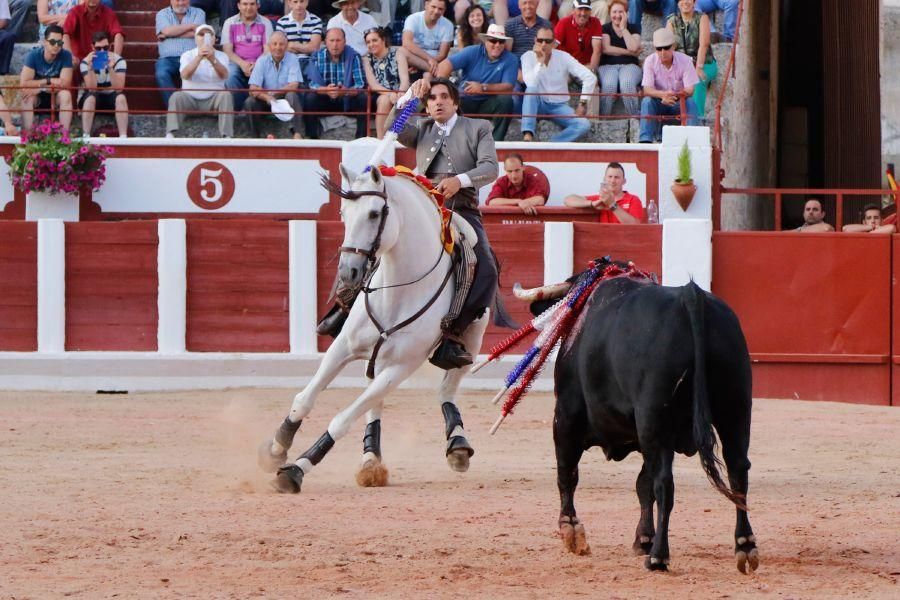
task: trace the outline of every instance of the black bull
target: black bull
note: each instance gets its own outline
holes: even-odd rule
[[[690,456],[699,452],[701,465],[712,484],[736,505],[735,554],[739,570],[756,569],[758,562],[756,544],[746,510],[751,412],[751,367],[746,343],[737,316],[724,302],[691,283],[679,288],[664,287],[642,280],[619,277],[600,283],[584,310],[582,330],[560,352],[556,362],[554,436],[561,503],[559,530],[570,552],[589,553],[584,531],[575,514],[574,494],[578,481],[578,464],[585,449],[600,445],[608,459],[619,461],[635,450],[641,452],[644,462],[635,486],[641,509],[633,546],[636,555],[648,555],[644,565],[651,570],[666,570],[669,561],[668,524],[674,502],[673,461],[675,451]],[[716,436],[718,432],[730,487],[721,478],[715,453]],[[659,513],[654,524],[654,501]]]

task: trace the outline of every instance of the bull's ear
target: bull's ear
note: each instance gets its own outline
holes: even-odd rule
[[[339,169],[342,179],[345,183],[347,187],[357,178],[357,175],[351,171],[342,163],[339,165]]]
[[[369,173],[372,181],[374,183],[380,187],[383,179],[383,175],[381,173],[379,168],[374,167],[369,169]]]

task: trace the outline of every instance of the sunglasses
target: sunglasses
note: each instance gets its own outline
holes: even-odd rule
[[[368,29],[364,31],[363,36],[364,34],[364,38],[370,34],[373,33],[377,33],[381,35],[382,28],[380,27],[374,27]]]
[[[655,47],[655,50],[658,52],[669,50],[673,47],[669,46],[665,46],[663,47]]]
[[[536,43],[550,44],[554,43],[555,40],[552,38],[536,38]]]
[[[107,50],[111,47],[110,46],[108,43],[104,45],[94,45],[94,49],[97,50]]]
[[[51,40],[47,40],[50,45],[59,47],[63,47],[64,43],[63,39],[58,40],[54,40],[50,39]]]
[[[492,38],[487,38],[484,40],[488,43],[493,44],[502,44],[506,41]]]

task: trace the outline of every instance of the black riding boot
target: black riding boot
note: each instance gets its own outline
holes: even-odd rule
[[[327,335],[335,338],[341,331],[344,324],[348,317],[349,311],[343,308],[340,304],[336,303],[329,311],[319,322],[316,329],[318,335]]]
[[[473,364],[473,359],[471,353],[467,351],[461,338],[456,334],[445,332],[441,342],[435,350],[429,360],[434,365],[442,369],[448,370]]]

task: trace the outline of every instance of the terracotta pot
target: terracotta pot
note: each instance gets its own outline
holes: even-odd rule
[[[683,210],[686,211],[692,201],[697,189],[696,185],[693,184],[693,180],[683,183],[676,180],[671,187],[671,190],[676,200]]]

